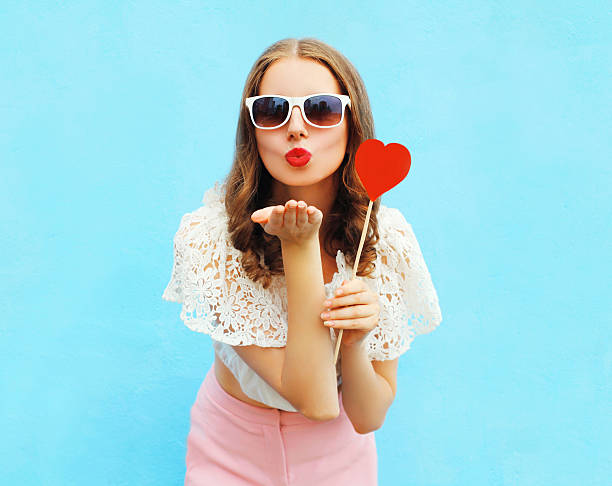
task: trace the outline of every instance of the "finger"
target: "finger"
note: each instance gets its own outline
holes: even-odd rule
[[[335,329],[343,329],[367,332],[371,331],[376,327],[375,323],[376,321],[371,317],[365,317],[361,318],[340,320],[327,320],[323,322],[326,327],[331,327]]]
[[[291,200],[286,202],[285,207],[284,224],[288,226],[296,226],[296,215],[297,201]]]
[[[317,224],[321,222],[322,220],[322,212],[314,206],[309,206],[307,209],[308,218],[308,222],[311,224]]]
[[[283,223],[284,206],[275,206],[271,212],[269,219],[269,224],[275,227],[281,227]]]
[[[296,215],[297,221],[297,227],[301,227],[305,226],[308,222],[307,207],[306,203],[303,201],[299,201],[298,203],[297,216]]]
[[[327,310],[324,310],[321,314],[321,318],[325,320],[364,318],[370,316],[376,315],[376,306],[372,304],[368,304],[364,305],[355,305]]]
[[[348,306],[356,305],[361,304],[372,304],[374,301],[372,294],[364,291],[342,296],[338,296],[330,299],[327,299],[324,303],[325,308],[332,308]]]
[[[355,279],[343,281],[342,285],[334,292],[336,296],[342,295],[346,295],[354,293],[368,290],[368,288],[362,280],[355,278]]]
[[[267,223],[270,215],[273,209],[273,207],[265,207],[267,208],[262,208],[252,213],[251,218],[254,222],[263,224]]]

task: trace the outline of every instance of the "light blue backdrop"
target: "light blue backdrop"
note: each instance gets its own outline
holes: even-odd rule
[[[605,485],[612,475],[611,235],[611,13],[605,2],[468,2],[389,2],[376,6],[369,2],[162,2],[10,2],[4,2],[0,22],[0,179],[2,276],[0,286],[0,473],[6,485],[182,485],[190,406],[214,356],[209,337],[188,330],[179,319],[180,306],[160,299],[172,269],[172,239],[182,215],[199,207],[204,190],[226,175],[231,162],[241,91],[251,65],[264,48],[280,38],[314,36],[336,47],[354,63],[367,85],[379,140],[403,143],[412,153],[412,168],[404,182],[383,196],[383,204],[399,208],[413,226],[440,298],[444,322],[431,334],[418,337],[400,360],[397,397],[377,435],[381,485]]]

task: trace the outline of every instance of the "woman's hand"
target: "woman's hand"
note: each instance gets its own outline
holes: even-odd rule
[[[344,329],[340,347],[362,344],[366,337],[377,325],[379,320],[380,308],[377,295],[371,291],[364,281],[358,279],[354,279],[349,281],[345,280],[342,285],[336,291],[334,297],[325,301],[323,306],[327,309],[320,315],[325,325],[334,328],[337,335],[340,329]]]
[[[261,225],[268,234],[278,236],[282,241],[301,244],[305,241],[317,238],[323,215],[321,211],[313,206],[309,206],[303,201],[290,200],[283,206],[271,206],[255,211],[251,216],[252,221]]]

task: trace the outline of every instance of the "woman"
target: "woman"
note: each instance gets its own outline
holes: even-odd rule
[[[187,441],[185,484],[256,485],[377,485],[377,457],[374,430],[380,428],[395,396],[398,359],[417,333],[429,332],[442,321],[437,296],[412,229],[398,210],[374,203],[357,273],[360,278],[350,279],[369,200],[355,170],[355,153],[361,142],[374,136],[373,121],[363,81],[351,63],[338,51],[316,39],[286,39],[273,44],[260,56],[249,73],[241,102],[234,163],[225,183],[207,191],[201,208],[184,216],[174,240],[175,258],[172,277],[162,297],[183,304],[181,317],[191,329],[211,335],[216,358],[202,385],[191,411],[191,427]],[[333,363],[337,330],[344,329],[337,363]]]

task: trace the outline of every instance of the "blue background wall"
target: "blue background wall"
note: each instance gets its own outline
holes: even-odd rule
[[[280,38],[314,36],[336,47],[354,63],[367,85],[379,140],[404,143],[412,153],[412,169],[404,182],[383,196],[383,203],[400,209],[413,226],[440,298],[444,322],[431,334],[418,337],[400,360],[397,397],[377,438],[381,485],[605,485],[612,475],[611,246],[611,13],[605,2],[468,2],[387,2],[378,7],[369,2],[195,2],[4,2],[0,22],[0,253],[2,260],[0,286],[0,468],[4,484],[37,485],[182,485],[189,409],[214,355],[209,337],[186,329],[179,318],[180,305],[161,300],[172,266],[172,239],[182,215],[199,207],[204,190],[226,175],[231,162],[241,92],[249,68],[264,48]]]

